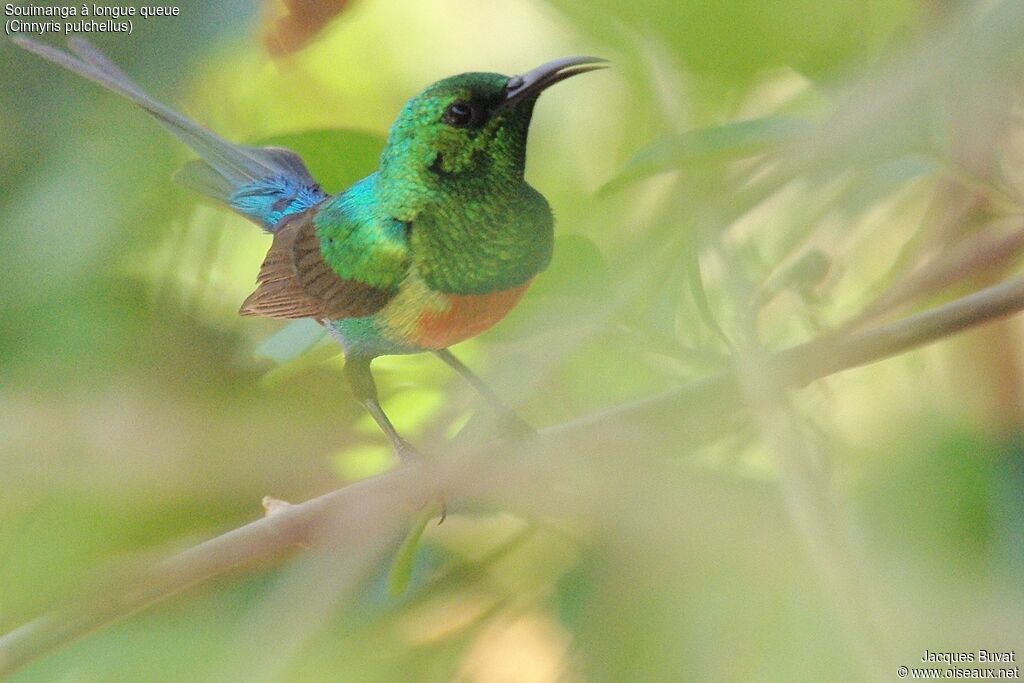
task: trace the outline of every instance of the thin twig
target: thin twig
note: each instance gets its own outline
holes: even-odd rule
[[[0,638],[0,676],[8,675],[20,667],[94,631],[124,619],[151,604],[230,571],[282,558],[302,545],[316,543],[320,526],[329,523],[333,531],[345,522],[355,525],[367,522],[368,511],[381,510],[383,500],[390,506],[433,499],[439,484],[423,466],[402,467],[334,491],[304,503],[292,505],[184,551],[153,566],[136,580],[85,609],[60,610],[40,617]],[[1000,319],[1024,309],[1024,277],[1017,277],[935,308],[891,323],[838,338],[827,337],[793,347],[767,357],[770,369],[784,386],[795,388],[838,372],[875,362],[984,323]],[[745,409],[735,371],[720,373],[643,400],[542,430],[542,438],[563,438],[587,433],[599,427],[671,415],[677,424],[685,424],[709,439],[717,434],[708,417],[718,414],[739,415]],[[480,452],[464,454],[463,463]]]

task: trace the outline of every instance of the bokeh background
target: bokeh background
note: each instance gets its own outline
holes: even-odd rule
[[[386,577],[398,540],[359,574],[358,589],[338,596],[303,555],[213,581],[70,645],[18,672],[15,681],[346,680],[485,681],[894,680],[897,665],[918,663],[923,651],[1012,650],[1024,657],[1024,408],[1020,320],[1010,319],[788,392],[772,386],[768,355],[795,343],[892,321],[1013,275],[1024,243],[1023,10],[1017,2],[916,0],[579,1],[367,0],[277,3],[179,1],[180,17],[136,20],[133,34],[91,37],[147,89],[234,141],[283,144],[299,151],[331,192],[372,171],[388,127],[404,100],[438,78],[468,70],[514,73],[566,54],[610,57],[614,68],[567,81],[543,95],[532,126],[527,177],[547,196],[558,218],[556,258],[517,310],[497,328],[455,350],[528,420],[542,428],[610,410],[556,452],[512,455],[510,482],[468,502],[453,498],[448,521],[425,530],[405,592],[389,594]],[[103,577],[148,562],[259,517],[264,494],[296,503],[395,466],[385,441],[347,393],[337,350],[312,326],[236,317],[269,241],[255,227],[168,182],[189,153],[131,105],[2,41],[0,52],[0,631],[89,593]],[[400,429],[438,459],[479,406],[472,393],[431,357],[399,357],[376,362],[385,406]],[[738,372],[745,396],[697,420],[669,409],[617,414],[624,405],[726,370]],[[286,598],[303,580],[325,598],[319,610]]]

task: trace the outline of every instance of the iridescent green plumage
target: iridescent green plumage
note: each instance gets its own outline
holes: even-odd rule
[[[545,267],[551,257],[552,219],[545,199],[524,181],[527,134],[538,92],[508,107],[501,107],[509,78],[498,74],[470,73],[442,80],[408,101],[392,127],[376,181],[376,196],[385,214],[410,224],[410,244],[420,274],[434,290],[459,294],[482,294],[520,285]],[[465,102],[492,113],[475,125],[457,127],[444,123],[444,112],[455,102]]]
[[[445,349],[490,327],[518,302],[533,277],[546,267],[551,257],[554,223],[546,200],[524,180],[527,135],[537,97],[550,85],[595,68],[593,58],[574,57],[550,62],[520,76],[470,72],[439,81],[408,101],[392,127],[378,170],[334,197],[328,197],[313,180],[300,158],[286,149],[237,147],[150,98],[111,62],[82,39],[70,40],[71,54],[20,37],[15,42],[134,101],[201,156],[178,175],[181,181],[236,210],[273,234],[273,241],[258,275],[258,287],[243,304],[241,313],[279,318],[311,317],[325,325],[346,349],[346,373],[355,392],[401,454],[413,452],[380,410],[368,363],[376,355],[433,351],[481,388],[480,382]]]

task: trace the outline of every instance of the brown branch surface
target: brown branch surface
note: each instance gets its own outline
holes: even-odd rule
[[[329,528],[333,543],[339,542],[338,531],[370,523],[372,516],[392,511],[392,517],[412,514],[418,504],[435,498],[440,490],[459,492],[453,478],[440,479],[425,467],[411,465],[345,487],[300,504],[283,506],[271,514],[179,553],[155,565],[117,591],[94,601],[39,617],[0,638],[0,676],[5,676],[38,658],[89,633],[122,620],[153,603],[233,570],[281,559],[300,547],[315,546],[323,540],[320,531]],[[774,374],[780,385],[795,388],[844,370],[876,362],[987,322],[997,320],[1024,309],[1024,277],[1018,277],[898,321],[836,338],[828,336],[778,352],[768,358],[767,372]],[[614,426],[646,422],[672,414],[680,429],[707,441],[727,425],[717,417],[729,415],[733,422],[744,414],[744,403],[736,373],[730,370],[645,399],[547,429],[541,432],[547,446]],[[458,473],[465,479],[472,476],[472,458],[483,455],[480,448],[446,458],[443,470]]]

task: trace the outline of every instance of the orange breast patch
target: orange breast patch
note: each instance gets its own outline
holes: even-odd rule
[[[504,317],[519,301],[531,283],[528,281],[520,286],[502,291],[478,295],[447,295],[450,305],[447,311],[426,311],[420,315],[417,322],[418,344],[427,349],[442,349],[472,337],[488,329]]]

